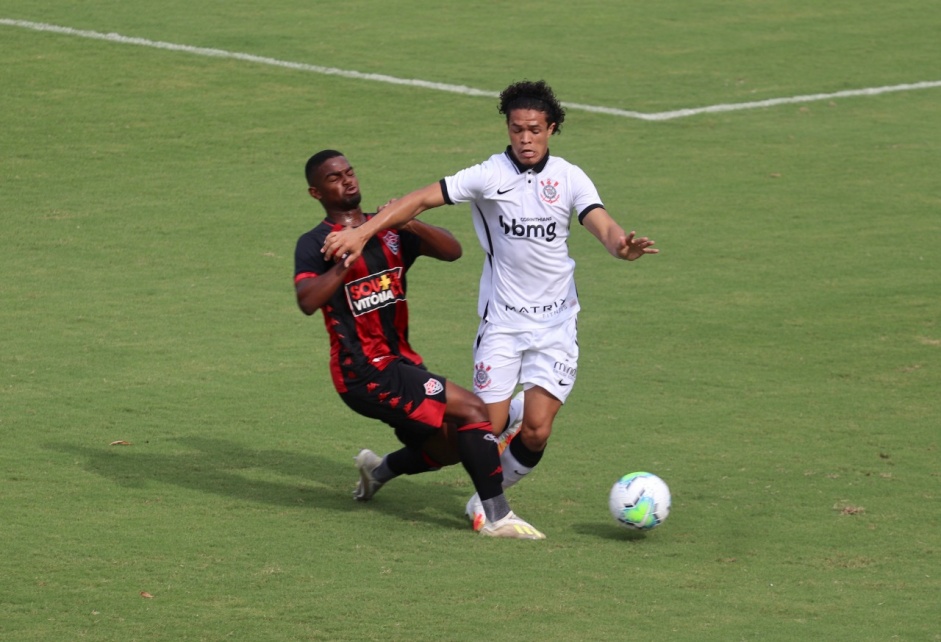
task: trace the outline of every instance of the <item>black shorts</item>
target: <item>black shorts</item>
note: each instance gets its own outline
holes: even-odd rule
[[[340,395],[344,402],[358,414],[381,421],[393,427],[398,440],[408,446],[418,448],[443,425],[446,402],[446,378],[431,373],[425,368],[401,359],[394,359],[367,382],[349,389]]]

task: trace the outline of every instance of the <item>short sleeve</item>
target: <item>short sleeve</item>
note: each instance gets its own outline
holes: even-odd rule
[[[442,179],[446,200],[452,204],[463,203],[481,199],[485,197],[491,184],[496,184],[494,172],[490,162],[486,162],[462,170],[451,176]]]
[[[331,266],[324,258],[320,250],[324,239],[319,239],[318,228],[316,228],[298,238],[295,250],[295,270],[294,279],[295,283],[303,279],[324,274]]]

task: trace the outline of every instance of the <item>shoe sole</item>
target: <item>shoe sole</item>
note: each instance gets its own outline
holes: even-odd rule
[[[545,535],[531,526],[523,524],[512,524],[501,527],[498,531],[492,531],[484,529],[480,531],[481,535],[491,537],[536,540],[546,539]]]

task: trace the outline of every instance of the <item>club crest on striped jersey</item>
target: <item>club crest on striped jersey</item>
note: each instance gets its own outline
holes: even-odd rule
[[[395,267],[345,284],[345,293],[351,310],[354,316],[359,316],[406,299],[405,292],[401,279],[402,267]]]
[[[382,237],[383,242],[394,255],[398,256],[400,247],[400,238],[398,233],[393,230],[386,230]]]
[[[560,196],[560,193],[557,188],[560,182],[550,179],[540,181],[541,188],[540,195],[541,199],[548,204],[552,204],[559,200]]]
[[[424,385],[426,396],[434,396],[440,394],[444,389],[443,385],[438,379],[430,378]]]

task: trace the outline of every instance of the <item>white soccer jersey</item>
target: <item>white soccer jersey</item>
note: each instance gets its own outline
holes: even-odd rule
[[[482,319],[501,325],[523,329],[544,327],[561,323],[575,315],[579,309],[574,278],[575,261],[569,256],[567,242],[573,213],[577,213],[580,222],[589,211],[602,206],[596,187],[580,168],[560,158],[548,155],[537,165],[528,169],[516,162],[508,147],[505,152],[441,180],[445,201],[450,204],[470,202],[479,241],[486,254],[479,289],[478,312]]]

